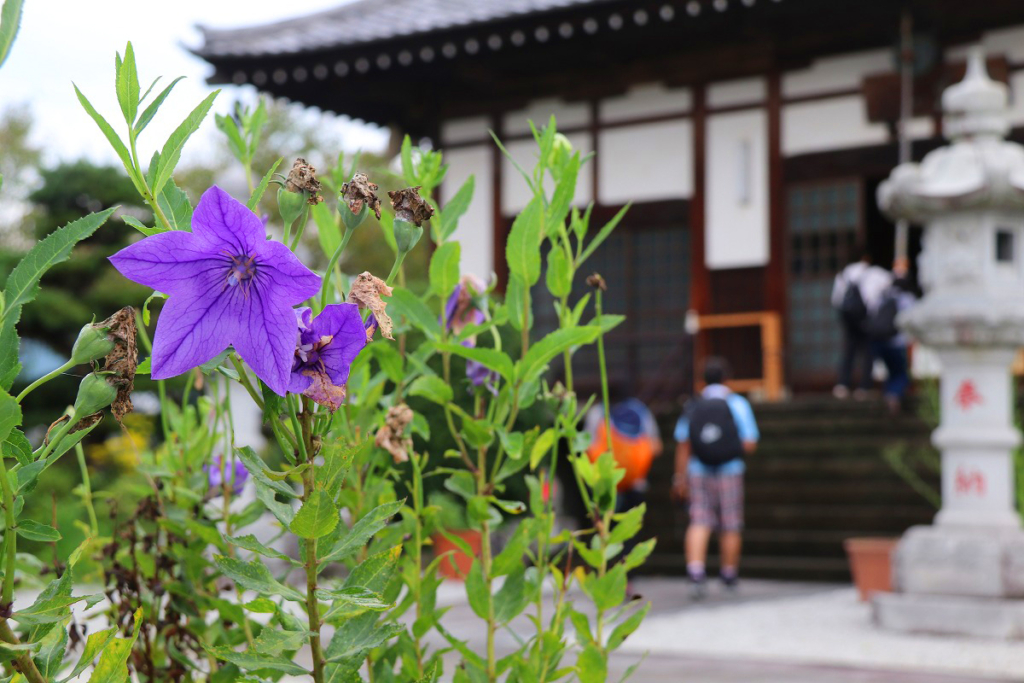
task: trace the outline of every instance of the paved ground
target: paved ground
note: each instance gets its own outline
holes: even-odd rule
[[[686,584],[677,579],[639,579],[634,588],[653,604],[650,616],[613,659],[608,681],[615,683],[629,666],[645,658],[632,680],[643,683],[959,683],[1024,681],[1024,644],[887,633],[872,626],[869,606],[858,602],[852,587],[835,585],[745,580],[738,595],[726,594],[713,584],[708,598],[696,604],[690,600]],[[479,648],[482,640],[479,622],[465,603],[461,585],[447,583],[439,593],[439,603],[452,606],[444,620],[450,631]],[[502,654],[516,648],[513,635],[499,632],[497,644]],[[514,630],[531,630],[530,624],[513,622]]]

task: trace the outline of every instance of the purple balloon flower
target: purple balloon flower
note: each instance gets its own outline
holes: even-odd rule
[[[321,278],[304,266],[283,243],[267,240],[261,218],[215,185],[204,193],[193,214],[192,232],[171,231],[149,236],[109,257],[114,266],[129,279],[169,295],[157,322],[152,355],[152,378],[163,379],[178,375],[211,360],[231,345],[275,394],[284,395],[289,383],[298,324],[292,307],[318,293]]]
[[[498,394],[497,382],[498,378],[498,374],[477,361],[471,360],[467,360],[466,365],[466,376],[475,387],[483,386],[494,395]]]
[[[288,389],[292,393],[305,395],[333,411],[339,408],[345,397],[345,387],[353,360],[365,346],[367,337],[357,305],[348,303],[327,305],[315,319],[311,319],[311,310],[307,308],[296,309],[299,331]]]
[[[245,483],[250,475],[241,460],[235,460],[233,468],[225,466],[222,475],[222,459],[221,455],[215,455],[209,464],[203,466],[206,471],[211,492],[215,497],[223,494],[224,474],[229,477],[232,494],[237,496],[243,491]]]
[[[473,275],[464,275],[455,287],[445,306],[444,324],[451,331],[458,335],[468,324],[482,324],[485,320],[485,314],[476,307],[474,299],[486,290],[486,284]],[[475,341],[467,345],[472,347]]]

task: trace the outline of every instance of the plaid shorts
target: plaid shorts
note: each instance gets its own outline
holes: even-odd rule
[[[689,477],[690,499],[689,510],[690,524],[725,531],[741,531],[743,527],[743,513],[744,487],[743,474],[710,475],[690,473]]]

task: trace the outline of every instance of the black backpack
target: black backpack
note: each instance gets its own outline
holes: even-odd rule
[[[743,447],[733,415],[727,401],[722,398],[698,398],[691,401],[687,411],[689,426],[689,438],[693,455],[704,465],[715,467],[744,456]]]
[[[855,280],[849,280],[839,309],[841,316],[846,323],[851,326],[859,326],[863,324],[867,317],[868,311],[858,284]]]
[[[864,321],[864,330],[872,339],[886,341],[895,337],[899,332],[896,322],[898,312],[898,303],[896,293],[888,292],[884,297],[878,309]]]

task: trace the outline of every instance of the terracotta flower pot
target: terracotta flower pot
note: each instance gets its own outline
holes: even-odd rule
[[[899,540],[898,538],[851,538],[845,540],[844,544],[849,560],[854,583],[859,592],[860,600],[867,601],[873,592],[892,592],[892,557]]]
[[[475,557],[479,556],[481,549],[481,532],[467,529],[446,532],[450,535],[457,537],[466,542],[474,553],[470,556],[460,547],[443,535],[437,533],[432,537],[435,556],[448,555],[440,562],[438,571],[444,577],[463,581],[469,572]]]

